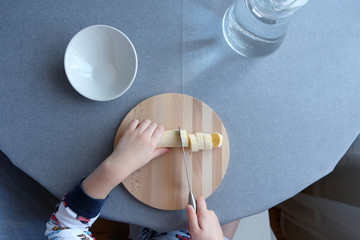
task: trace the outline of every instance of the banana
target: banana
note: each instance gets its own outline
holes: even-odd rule
[[[169,147],[167,148],[176,147],[181,147],[181,143],[179,134],[179,130],[165,130],[157,146],[157,148],[164,147]],[[181,134],[183,142],[184,147],[188,147],[189,145],[189,143],[186,130],[181,130]]]
[[[190,152],[196,152],[200,150],[210,150],[213,148],[221,147],[223,143],[223,136],[217,132],[209,133],[204,133],[198,132],[194,134],[187,134],[186,130],[182,129],[180,132],[182,137],[184,147],[190,147]],[[165,130],[156,148],[165,147],[171,148],[174,147],[181,147],[181,143],[179,134],[179,130]]]
[[[221,147],[223,142],[223,136],[220,134],[216,132],[212,132],[214,133],[211,133],[212,143],[214,148]]]
[[[197,137],[198,146],[199,150],[204,150],[205,148],[205,143],[203,135],[203,133],[197,132],[199,133],[195,133],[196,139]]]
[[[211,134],[207,133],[205,133],[203,134],[205,145],[205,150],[209,150],[213,148],[213,144]]]
[[[197,152],[199,150],[197,138],[194,134],[188,134],[189,141],[190,145],[190,151],[193,152]]]

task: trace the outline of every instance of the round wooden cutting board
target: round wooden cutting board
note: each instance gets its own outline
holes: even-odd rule
[[[185,148],[190,179],[193,192],[195,196],[203,195],[205,199],[212,194],[219,185],[225,174],[229,160],[229,145],[227,133],[221,121],[214,111],[204,103],[190,96],[182,94],[170,93],[153,96],[143,101],[134,107],[123,120],[117,132],[114,145],[115,147],[124,130],[133,119],[143,120],[149,119],[162,125],[168,130],[177,129],[179,125],[181,129],[185,129],[189,133],[203,132],[206,133],[217,132],[223,134],[223,146],[219,148],[190,153],[189,148]],[[165,210],[176,210],[185,208],[188,201],[188,188],[185,168],[181,148],[174,148],[169,152],[153,160],[148,164],[136,171],[123,181],[124,186],[138,200],[152,207]]]

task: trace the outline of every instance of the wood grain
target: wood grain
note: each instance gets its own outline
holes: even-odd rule
[[[129,112],[120,125],[115,138],[114,145],[115,147],[124,130],[133,119],[143,120],[149,119],[162,125],[167,129],[177,129],[179,125],[182,129],[186,129],[188,133],[204,132],[205,133],[217,132],[223,135],[223,146],[219,148],[191,153],[189,152],[189,148],[185,148],[186,155],[189,169],[189,175],[194,195],[199,196],[209,197],[216,189],[225,175],[229,160],[229,145],[227,133],[221,121],[214,111],[204,103],[190,96],[182,94],[170,93],[153,96],[147,99],[138,104]],[[185,208],[188,198],[188,189],[185,169],[182,156],[181,148],[173,148],[170,152],[153,160],[148,164],[130,175],[123,183],[127,190],[138,200],[152,207],[165,210],[176,210]]]

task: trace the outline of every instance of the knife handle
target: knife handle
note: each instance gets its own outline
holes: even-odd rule
[[[189,193],[188,200],[188,204],[190,204],[193,208],[195,211],[196,212],[197,210],[196,201],[192,192],[191,190]]]

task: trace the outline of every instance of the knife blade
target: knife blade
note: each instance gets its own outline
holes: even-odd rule
[[[186,157],[184,148],[183,144],[183,140],[181,135],[181,131],[180,127],[178,127],[179,131],[180,139],[182,150],[183,158],[185,166],[186,173],[188,185],[189,190],[188,199],[188,204],[190,204],[194,209],[196,213],[196,202],[193,194],[192,191],[190,183],[188,170]]]

